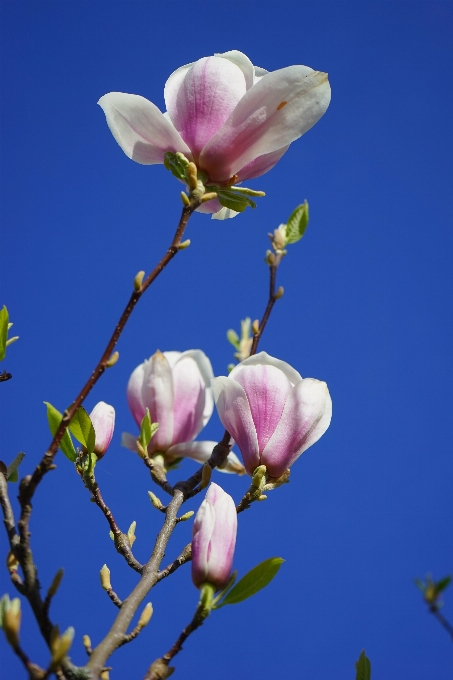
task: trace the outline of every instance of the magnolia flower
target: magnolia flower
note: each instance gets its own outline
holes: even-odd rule
[[[115,411],[114,407],[102,401],[101,400],[94,408],[90,414],[90,418],[95,431],[95,447],[94,451],[97,455],[98,458],[102,457],[106,452],[113,436],[115,421]]]
[[[150,443],[148,449],[150,454],[163,453],[168,461],[181,457],[189,457],[202,463],[209,459],[216,442],[210,441],[193,441],[211,417],[214,405],[210,381],[214,377],[210,361],[201,350],[190,350],[183,352],[157,352],[148,360],[139,365],[131,374],[127,387],[127,400],[134,419],[139,427],[148,407],[152,421],[160,424]],[[226,462],[224,471],[242,474],[245,470],[235,455],[231,451]],[[123,445],[132,450],[136,450],[136,436],[125,433],[122,440]]]
[[[258,465],[265,465],[270,476],[279,477],[291,466],[302,453],[319,439],[329,426],[332,412],[332,403],[326,383],[312,378],[303,379],[289,364],[274,358],[263,351],[237,364],[228,377],[214,378],[211,383],[220,420],[239,446],[247,472],[252,475]]]
[[[229,579],[231,574],[237,531],[237,514],[235,505],[231,496],[215,483],[211,483],[205,498],[196,514],[193,526],[192,551],[192,578],[194,583],[198,588],[205,583],[210,583],[219,589],[225,586]]]
[[[290,144],[310,129],[324,114],[330,102],[330,86],[326,74],[298,64],[271,72],[253,65],[246,55],[236,50],[225,53],[203,58],[179,68],[171,74],[165,85],[164,94],[167,111],[163,114],[153,103],[138,95],[112,92],[103,96],[98,102],[105,113],[108,125],[115,139],[128,157],[141,164],[163,164],[165,152],[181,152],[208,175],[209,182],[221,186],[230,186],[241,181],[258,177],[269,171],[286,152]],[[201,212],[216,213],[215,217],[222,219],[237,213],[223,209],[215,198],[199,207]]]

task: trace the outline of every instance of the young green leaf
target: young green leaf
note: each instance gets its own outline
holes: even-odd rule
[[[54,436],[62,420],[62,414],[48,402],[44,402],[47,408],[47,415],[49,426],[52,434]],[[60,443],[60,448],[66,456],[71,462],[75,462],[77,454],[68,430],[66,430]]]
[[[25,456],[25,454],[20,451],[7,468],[7,474],[6,472],[7,481],[12,482],[18,482],[18,468]]]
[[[81,405],[77,410],[69,425],[69,429],[73,435],[86,449],[90,453],[94,452],[95,442],[95,432],[90,417],[84,408]]]
[[[452,576],[448,576],[444,578],[435,583],[435,589],[437,593],[440,593],[448,587],[452,580]]]
[[[302,205],[297,206],[289,218],[287,223],[286,234],[287,244],[293,244],[300,240],[304,234],[308,225],[309,217],[308,201],[304,201]]]
[[[237,604],[252,596],[268,585],[274,578],[284,560],[278,557],[274,557],[263,561],[251,570],[227,593],[225,597],[215,608],[219,608],[225,605]]]
[[[4,307],[0,310],[0,361],[5,359],[7,338],[9,325],[8,323],[9,319],[8,312],[6,306],[2,306]]]
[[[365,650],[362,650],[359,658],[355,665],[356,667],[356,680],[370,680],[371,676],[371,665],[369,659],[366,657]]]
[[[158,423],[152,423],[148,407],[141,423],[139,440],[142,447],[146,451],[149,444],[153,436],[159,427]]]
[[[245,195],[240,195],[228,190],[223,191],[216,189],[219,201],[222,206],[233,210],[237,212],[243,212],[247,207],[256,208],[256,203]]]

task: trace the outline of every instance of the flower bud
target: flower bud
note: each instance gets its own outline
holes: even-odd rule
[[[237,528],[237,514],[233,499],[220,487],[214,483],[212,483],[196,515],[193,527],[192,554],[192,578],[195,585],[199,588],[206,583],[210,583],[217,589],[224,587],[230,578],[235,547]]]
[[[15,649],[19,644],[19,636],[21,621],[21,611],[19,598],[14,598],[10,600],[8,595],[4,595],[0,603],[1,617],[0,624],[4,631],[8,641]]]
[[[100,577],[102,588],[107,591],[112,589],[110,578],[110,571],[106,564],[105,563],[100,571]]]
[[[141,615],[138,623],[138,627],[141,628],[145,627],[149,622],[152,616],[153,612],[153,608],[151,603],[147,603]]]
[[[75,631],[73,627],[70,627],[60,636],[58,632],[58,627],[54,627],[54,629],[51,641],[52,662],[51,667],[54,668],[59,665],[71,647]]]
[[[138,292],[140,289],[145,275],[145,271],[141,270],[136,275],[134,279],[134,290]]]
[[[94,428],[96,437],[95,442],[95,447],[94,451],[99,459],[106,453],[106,452],[110,444],[114,431],[115,417],[115,409],[101,400],[94,408],[90,414],[90,418]]]

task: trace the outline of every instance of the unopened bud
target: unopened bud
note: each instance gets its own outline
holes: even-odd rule
[[[274,297],[275,297],[276,300],[281,298],[283,296],[284,292],[284,289],[281,285],[277,290]]]
[[[115,411],[114,407],[102,401],[97,403],[91,412],[90,417],[95,433],[95,444],[94,451],[97,457],[100,458],[106,453],[113,437],[115,421]]]
[[[19,636],[21,621],[21,616],[20,601],[18,597],[10,601],[8,596],[7,602],[6,600],[2,620],[2,624],[7,640],[15,649],[19,644]]]
[[[209,193],[205,193],[202,198],[201,201],[203,203],[210,201],[218,197],[216,192],[207,192]]]
[[[265,465],[259,465],[255,470],[252,477],[252,484],[255,488],[260,489],[264,484],[267,470]]]
[[[266,253],[265,261],[269,266],[273,266],[275,263],[275,256],[269,249]]]
[[[259,501],[263,501],[267,499],[267,496],[262,494],[263,495],[261,495],[256,499]]]
[[[16,572],[19,566],[19,562],[15,556],[12,551],[10,551],[7,556],[6,565],[8,570],[10,574],[12,574]]]
[[[189,162],[186,172],[187,179],[189,187],[192,191],[197,189],[198,185],[197,170],[195,163]]]
[[[186,521],[191,518],[194,514],[194,511],[188,511],[179,518],[179,521]]]
[[[135,291],[139,291],[141,287],[145,273],[144,271],[139,271],[135,277],[134,280],[134,287]]]
[[[101,585],[103,589],[107,591],[112,589],[110,578],[110,571],[106,564],[105,563],[100,571],[100,575]]]
[[[184,207],[188,207],[190,205],[190,201],[187,195],[183,190],[181,193],[181,199]]]
[[[69,627],[62,636],[54,637],[53,644],[51,642],[52,660],[52,667],[54,668],[59,665],[64,658],[71,647],[74,636],[75,631],[73,627]]]
[[[202,478],[200,484],[200,488],[202,489],[206,488],[209,484],[211,479],[212,473],[212,469],[208,463],[204,463],[203,467],[202,468]]]
[[[183,250],[189,247],[191,243],[191,241],[192,240],[188,239],[179,244],[178,248],[179,250]]]
[[[159,510],[162,510],[164,506],[160,500],[153,492],[149,491],[148,492],[148,493],[150,500],[155,508]]]
[[[82,639],[82,643],[88,654],[91,654],[92,650],[92,645],[90,637],[88,635],[84,635]]]
[[[6,346],[7,347],[11,345],[12,343],[16,342],[19,338],[19,336],[14,336],[10,338],[6,341],[5,347]]]
[[[141,615],[138,623],[138,627],[141,628],[145,627],[149,622],[152,616],[153,612],[153,608],[151,603],[147,603]]]
[[[127,536],[129,540],[130,545],[132,546],[136,539],[135,533],[136,525],[136,521],[133,521],[130,526],[127,533]]]
[[[49,600],[54,597],[61,583],[64,573],[64,569],[60,568],[57,572],[49,588],[47,595],[47,597]]]
[[[259,322],[256,318],[252,324],[252,330],[253,334],[257,334],[259,331]]]
[[[110,680],[109,670],[107,669],[103,669],[100,674],[100,680]]]
[[[107,369],[115,365],[117,362],[119,358],[119,352],[117,351],[115,351],[110,357],[106,363],[105,365]]]

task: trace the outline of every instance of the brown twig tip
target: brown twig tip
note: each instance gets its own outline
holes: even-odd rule
[[[12,378],[12,374],[7,372],[5,369],[0,375],[0,382],[2,382],[10,380]]]

